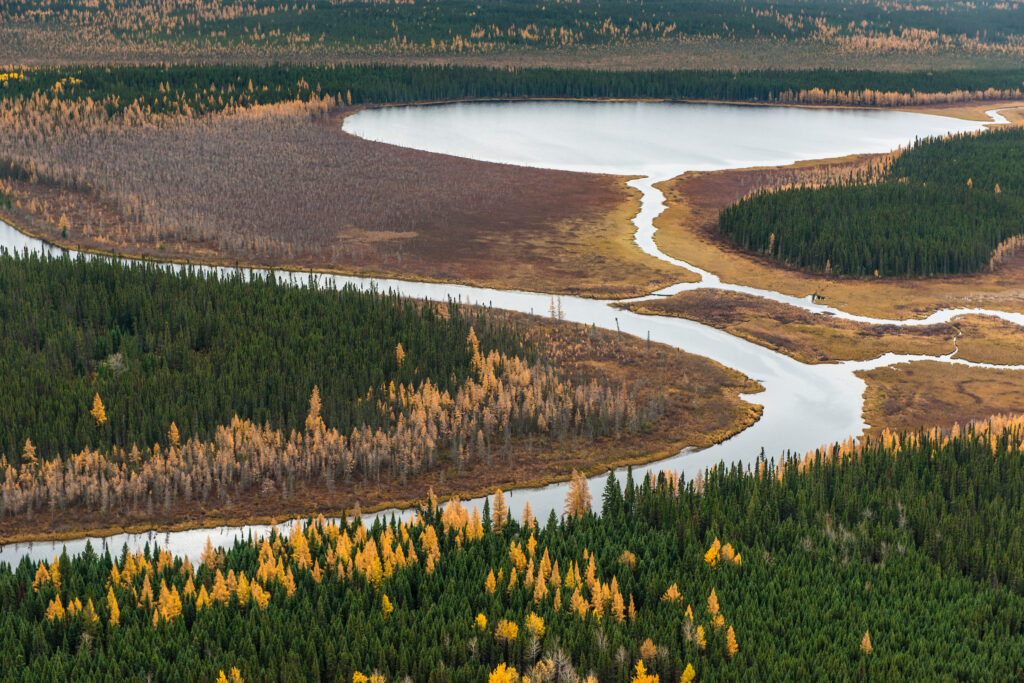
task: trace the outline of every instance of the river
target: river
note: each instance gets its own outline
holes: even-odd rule
[[[667,287],[661,294],[703,287],[746,292],[825,314],[833,314],[870,323],[916,325],[952,319],[967,309],[940,311],[925,320],[892,321],[863,318],[783,294],[721,282],[719,277],[661,253],[654,241],[654,219],[662,211],[664,198],[654,185],[687,171],[787,164],[799,160],[889,151],[920,137],[978,130],[983,124],[941,117],[890,111],[664,103],[519,102],[511,103],[469,103],[365,110],[346,119],[345,130],[366,138],[436,152],[496,162],[639,177],[629,182],[642,192],[641,208],[634,220],[638,248],[699,275],[701,281]],[[558,296],[565,319],[646,338],[713,359],[759,382],[765,391],[744,398],[763,407],[762,418],[750,428],[714,446],[633,469],[637,480],[649,471],[674,470],[688,478],[718,462],[750,464],[763,451],[773,457],[787,451],[803,452],[862,433],[867,426],[862,416],[865,382],[855,375],[857,371],[934,357],[887,354],[869,361],[809,365],[706,325],[673,317],[640,315],[613,306],[617,302]],[[175,553],[197,557],[208,535],[217,546],[229,545],[238,536],[267,534],[265,524],[161,533],[123,534],[102,538],[0,545],[0,562],[16,563],[21,557],[50,558],[65,546],[70,554],[81,551],[90,539],[97,549],[157,543]],[[406,296],[441,301],[450,298],[528,313],[545,314],[553,297],[545,294],[397,280],[318,275],[318,282],[397,291]],[[509,507],[516,515],[528,499],[538,519],[561,510],[567,487],[562,483],[539,488],[510,492]],[[17,251],[58,251],[0,222],[0,246]],[[1024,316],[972,308],[973,313],[996,316],[1024,325]],[[605,475],[590,480],[591,492],[598,498]],[[946,362],[978,366],[952,356],[955,348],[952,338]],[[291,274],[295,284],[308,284],[308,273]],[[379,514],[407,515],[409,511],[389,510]],[[483,505],[480,498],[467,504]]]

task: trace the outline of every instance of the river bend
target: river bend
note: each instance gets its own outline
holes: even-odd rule
[[[981,309],[949,309],[920,320],[885,320],[853,315],[780,293],[721,282],[717,276],[662,253],[654,241],[654,220],[664,208],[664,197],[653,185],[687,171],[788,164],[799,160],[892,150],[919,137],[977,130],[983,124],[903,112],[654,103],[519,102],[515,103],[478,103],[366,110],[346,119],[345,130],[369,139],[482,160],[568,170],[640,176],[629,183],[642,192],[641,208],[634,220],[637,245],[646,252],[699,275],[700,282],[678,284],[659,291],[660,296],[702,287],[737,291],[870,324],[922,325],[948,321],[963,314],[992,315],[1024,326],[1024,315]],[[671,469],[688,478],[718,462],[750,464],[763,451],[773,457],[787,451],[803,452],[862,433],[867,426],[862,417],[865,384],[855,372],[906,362],[934,360],[976,367],[996,367],[955,358],[955,341],[950,339],[950,354],[941,357],[888,354],[866,361],[808,365],[712,327],[680,318],[637,314],[614,306],[618,302],[559,296],[565,319],[650,339],[714,360],[759,382],[765,391],[743,398],[764,408],[759,422],[720,444],[698,451],[685,451],[659,462],[634,468],[634,476]],[[66,541],[0,545],[0,562],[17,563],[25,554],[35,560],[50,558],[65,546],[70,554],[82,551],[89,540],[96,549],[157,543],[175,553],[197,557],[208,535],[216,546],[230,545],[236,537],[268,533],[266,524],[160,533],[120,534],[104,539],[89,537]],[[395,291],[409,297],[440,301],[451,298],[526,313],[546,313],[553,298],[547,294],[387,279],[316,275],[317,283]],[[563,483],[509,493],[509,508],[517,514],[528,499],[538,519],[561,510],[567,486]],[[16,252],[62,252],[0,222],[0,246]],[[309,285],[309,274],[296,272],[289,276],[296,285]],[[599,491],[605,475],[591,479],[591,490]],[[408,515],[409,511],[389,510],[379,514]],[[466,502],[482,506],[482,498]]]

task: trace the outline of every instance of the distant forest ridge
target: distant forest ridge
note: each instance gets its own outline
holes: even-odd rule
[[[849,51],[856,50],[874,53],[955,50],[972,54],[1018,55],[1024,47],[1024,21],[1017,3],[986,0],[971,3],[940,0],[865,2],[854,0],[694,0],[683,4],[672,0],[578,0],[571,2],[523,0],[483,3],[473,0],[409,2],[401,0],[309,0],[300,4],[268,0],[133,0],[116,3],[98,3],[92,0],[55,0],[43,4],[29,0],[9,0],[0,7],[0,23],[28,39],[47,31],[56,42],[83,40],[137,48],[150,46],[177,47],[181,50],[259,49],[272,54],[338,49],[369,55],[407,53],[454,55],[528,49],[551,50],[629,46],[653,42],[760,41],[813,44]]]
[[[465,99],[526,98],[700,99],[757,102],[836,104],[879,106],[961,102],[1022,97],[1024,69],[925,71],[904,72],[836,70],[778,71],[674,70],[632,71],[538,68],[501,68],[440,65],[436,66],[378,65],[329,66],[233,66],[49,67],[0,73],[0,99],[45,96],[50,99],[79,100],[87,98],[104,103],[111,114],[134,105],[158,113],[199,113],[329,95],[348,105]]]

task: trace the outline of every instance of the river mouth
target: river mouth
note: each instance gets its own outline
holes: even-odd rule
[[[578,102],[517,102],[509,103],[469,103],[365,110],[346,118],[345,129],[352,134],[384,142],[487,161],[640,177],[632,183],[643,193],[642,207],[635,218],[637,246],[650,254],[701,275],[701,281],[684,286],[730,288],[715,276],[660,253],[653,241],[653,219],[660,213],[663,198],[653,184],[688,171],[784,164],[805,159],[888,151],[924,136],[978,130],[983,124],[936,116],[891,111],[662,103]],[[809,365],[716,329],[678,318],[637,314],[615,307],[615,302],[558,296],[565,319],[643,337],[713,359],[761,383],[765,391],[745,398],[764,407],[761,421],[720,444],[695,452],[686,452],[633,470],[635,477],[667,469],[688,477],[720,462],[750,466],[762,452],[773,458],[787,452],[802,452],[862,434],[867,426],[862,418],[865,383],[854,372],[932,356],[886,356],[867,362]],[[547,311],[553,297],[547,294],[395,280],[320,275],[319,282],[395,291],[405,296],[440,301],[452,298],[526,313]],[[267,533],[266,525],[156,533],[122,534],[92,541],[116,551],[126,542],[132,549],[153,541],[177,554],[198,555],[208,535],[216,545],[229,545],[237,535]],[[514,491],[509,497],[510,508],[517,513],[527,499],[538,518],[560,512],[566,489],[565,483]],[[0,561],[14,564],[25,554],[35,560],[51,557],[64,546],[72,553],[83,550],[88,537],[73,540],[0,545]],[[0,245],[14,251],[43,251],[51,248],[0,222]],[[821,312],[833,312],[808,300],[783,301]],[[756,295],[773,299],[784,295],[758,289]],[[296,283],[308,283],[308,274],[294,273]],[[600,486],[602,477],[595,477],[590,487]],[[410,514],[399,509],[380,513]],[[944,311],[951,318],[960,312]],[[482,505],[482,498],[467,503]]]

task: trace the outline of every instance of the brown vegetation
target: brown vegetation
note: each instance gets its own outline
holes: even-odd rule
[[[636,194],[615,177],[498,165],[423,152],[363,140],[341,131],[342,114],[330,111],[332,101],[268,106],[199,118],[154,116],[131,107],[124,116],[109,116],[93,102],[56,103],[39,96],[0,105],[0,147],[27,172],[26,180],[12,184],[18,208],[11,217],[16,224],[51,241],[70,246],[172,258],[319,269],[464,282],[481,285],[606,296],[635,295],[676,280],[674,269],[634,249],[630,219],[637,207]],[[60,228],[60,215],[67,215],[67,229]]]
[[[871,427],[870,433],[876,435],[886,428],[894,431],[913,430],[936,427],[945,428],[1001,414],[1024,412],[1024,386],[1018,371],[966,367],[936,362],[917,362],[858,373],[867,381],[868,387],[865,396],[865,420]]]
[[[742,250],[727,240],[718,229],[718,214],[721,209],[759,188],[783,186],[788,184],[825,182],[879,162],[880,156],[861,156],[801,163],[779,168],[759,168],[706,172],[691,172],[659,185],[666,197],[667,210],[655,220],[657,245],[667,254],[684,260],[720,276],[722,281],[768,289],[799,297],[818,295],[824,304],[857,314],[893,318],[918,317],[942,308],[957,307],[981,307],[1011,311],[1024,311],[1024,256],[1020,253],[1005,259],[995,272],[937,278],[890,278],[875,280],[825,276],[789,269],[768,258]]]
[[[952,351],[957,328],[949,324],[914,327],[890,325],[870,325],[808,312],[802,309],[746,294],[708,289],[702,289],[663,298],[628,304],[629,308],[639,313],[682,317],[710,325],[785,354],[805,363],[816,363],[875,358],[887,352],[911,354],[944,355]]]
[[[978,316],[968,316],[952,321],[961,333],[957,340],[958,357],[975,362],[1002,365],[1024,365],[1024,335],[1019,325],[993,318]]]
[[[6,468],[2,489],[6,511],[0,526],[1,538],[43,537],[68,531],[144,525],[209,524],[231,518],[256,519],[314,512],[337,513],[358,503],[366,508],[398,504],[416,497],[430,484],[441,495],[471,495],[499,486],[522,486],[566,477],[573,469],[593,474],[613,465],[658,459],[688,446],[704,447],[756,422],[760,410],[737,397],[759,389],[755,383],[708,360],[624,335],[534,318],[529,333],[566,376],[582,378],[567,385],[542,367],[526,368],[513,359],[479,358],[479,376],[450,401],[423,388],[411,393],[400,387],[393,398],[381,396],[382,406],[396,415],[391,432],[339,434],[321,423],[313,400],[306,431],[289,435],[238,420],[220,430],[213,444],[192,440],[175,447],[104,455],[89,450],[59,464],[42,463]],[[626,381],[642,383],[631,395],[614,388]],[[523,420],[534,425],[525,432],[502,427]],[[589,394],[613,391],[586,408]],[[606,421],[604,436],[590,428]]]
[[[622,305],[633,311],[644,314],[677,316],[712,326],[792,357],[804,363],[815,363],[878,358],[886,352],[940,356],[956,350],[957,357],[974,362],[1007,365],[1024,365],[1024,340],[1017,325],[987,316],[964,316],[947,323],[924,326],[874,325],[846,320],[825,314],[815,314],[799,308],[746,294],[710,289],[700,289],[671,296]]]

